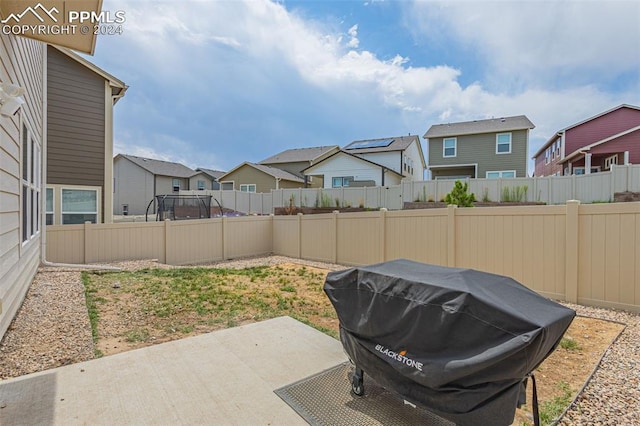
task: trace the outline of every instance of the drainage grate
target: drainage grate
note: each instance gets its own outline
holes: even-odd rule
[[[330,425],[340,426],[406,424],[415,424],[437,426],[455,426],[451,422],[425,410],[406,404],[395,395],[381,387],[365,374],[365,395],[361,397],[354,396],[351,392],[351,375],[353,371],[353,366],[347,362],[315,375],[279,389],[274,392],[279,396],[311,425],[326,426]]]

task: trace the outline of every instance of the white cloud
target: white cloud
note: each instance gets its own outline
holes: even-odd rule
[[[107,62],[127,75],[117,75],[133,85],[120,106],[132,115],[126,118],[126,128],[136,128],[135,137],[123,137],[119,148],[194,166],[225,168],[235,165],[219,152],[237,150],[234,158],[254,161],[270,153],[259,150],[280,151],[280,147],[269,147],[261,140],[301,144],[293,139],[293,126],[306,127],[304,135],[324,131],[310,127],[325,115],[335,122],[335,127],[358,124],[362,130],[354,138],[381,136],[364,132],[384,128],[401,135],[408,131],[422,135],[432,123],[525,114],[538,126],[532,133],[532,149],[556,130],[623,102],[637,102],[639,94],[610,94],[591,84],[568,84],[566,88],[546,87],[544,83],[562,71],[586,67],[622,72],[638,66],[638,58],[627,53],[634,42],[613,43],[633,34],[628,16],[616,17],[621,36],[613,37],[613,18],[596,23],[598,8],[589,2],[585,10],[576,10],[575,3],[452,3],[417,2],[414,6],[417,21],[413,25],[433,37],[444,34],[480,50],[486,69],[495,70],[495,77],[507,75],[527,76],[521,89],[510,93],[485,79],[463,86],[459,80],[463,70],[442,64],[426,67],[411,67],[405,52],[399,51],[391,60],[382,60],[373,52],[359,49],[358,24],[348,29],[348,41],[340,38],[344,31],[287,11],[283,5],[266,1],[192,2],[185,8],[174,2],[106,1],[103,9],[121,9],[127,11],[126,34],[122,40],[110,40],[102,52]],[[324,107],[298,124],[296,106],[305,103]],[[315,98],[304,99],[293,87],[293,81]],[[628,6],[616,2],[612,9],[624,15]],[[345,143],[350,136],[344,135],[344,140],[323,140],[324,144]],[[194,125],[207,134],[187,133]],[[260,111],[264,116],[247,116],[247,111]],[[232,142],[242,140],[242,149]]]
[[[435,43],[447,39],[452,48],[454,40],[479,54],[486,62],[487,79],[494,75],[497,82],[507,76],[531,82],[549,82],[560,77],[574,76],[574,83],[583,84],[581,77],[586,74],[601,73],[600,77],[614,77],[620,73],[637,72],[640,68],[640,2],[626,0],[600,1],[548,1],[542,2],[529,0],[514,2],[503,1],[483,2],[458,1],[436,2],[415,1],[409,13],[412,28]]]

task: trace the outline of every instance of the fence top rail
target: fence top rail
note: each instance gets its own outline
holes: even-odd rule
[[[612,203],[590,204],[581,204],[579,207],[579,215],[608,214],[640,214],[640,202],[625,202],[623,203]]]
[[[485,207],[461,208],[456,208],[456,215],[461,216],[493,216],[516,215],[537,215],[541,216],[550,215],[566,215],[566,205],[541,205],[537,206],[533,206],[507,206]]]

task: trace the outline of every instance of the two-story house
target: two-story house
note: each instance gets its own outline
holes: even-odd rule
[[[156,214],[155,195],[178,194],[180,190],[190,190],[190,178],[199,173],[180,163],[171,162],[123,154],[119,154],[113,159],[114,179],[113,206],[115,215],[140,215],[145,214],[150,203],[149,214]]]
[[[196,174],[191,176],[190,179],[189,188],[193,190],[220,190],[220,185],[218,179],[227,172],[205,168],[196,168]]]
[[[496,118],[455,123],[439,124],[431,126],[424,136],[428,144],[428,167],[432,179],[491,178],[523,177],[527,176],[527,164],[529,140],[529,131],[535,127],[531,121],[524,115]]]
[[[535,176],[586,174],[610,170],[611,166],[619,164],[640,163],[640,107],[624,104],[555,132],[535,154],[533,158],[535,165]]]
[[[304,170],[306,176],[324,179],[324,188],[351,187],[397,185],[404,180],[423,180],[424,172],[426,164],[418,135],[403,136],[353,141],[343,148]]]

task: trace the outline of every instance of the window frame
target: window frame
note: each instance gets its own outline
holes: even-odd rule
[[[40,234],[41,228],[41,186],[42,178],[41,174],[42,150],[40,142],[37,140],[30,126],[25,120],[21,120],[19,137],[20,145],[20,157],[22,160],[20,164],[20,185],[19,202],[21,207],[20,222],[20,232],[21,244],[23,247]]]
[[[69,223],[65,222],[65,214],[68,215],[76,214],[89,215],[95,214],[95,222],[91,223],[100,223],[101,217],[100,219],[101,204],[100,206],[101,196],[101,192],[100,188],[96,188],[67,186],[60,186],[60,224],[62,225],[79,224],[77,223]],[[96,208],[95,212],[89,211],[65,211],[64,198],[64,191],[90,191],[96,193],[95,204]],[[88,220],[85,220],[81,223],[92,222]]]
[[[457,137],[452,137],[454,138],[443,138],[442,147],[443,145],[443,150],[442,155],[443,153],[443,158],[453,158],[457,157]],[[453,141],[453,148],[450,148],[452,147],[447,148],[446,143],[448,141]],[[453,154],[451,155],[447,155],[446,152],[447,149],[453,149]]]
[[[206,189],[206,182],[203,180],[197,180],[196,183],[197,190],[202,191]]]
[[[353,181],[355,177],[351,176],[334,176],[331,181],[332,183],[332,188],[341,188],[345,187],[346,188],[350,187],[349,183]],[[335,185],[336,179],[340,179],[340,185],[338,186]]]
[[[607,170],[611,170],[611,166],[614,165],[618,165],[618,154],[614,154],[604,159],[604,169]]]
[[[510,178],[516,178],[517,176],[516,170],[496,170],[494,171],[486,171],[485,174],[485,178],[487,179]],[[500,174],[496,177],[489,177],[490,172],[491,173],[497,173]],[[505,173],[513,173],[513,176],[506,176],[508,177],[503,176],[504,174]]]
[[[47,187],[45,190],[45,225],[55,225],[55,188],[51,187]],[[47,207],[47,203],[49,191],[51,194],[51,211]],[[51,223],[48,223],[50,214]]]
[[[252,193],[256,193],[257,187],[257,185],[255,184],[240,184],[240,192]],[[245,189],[242,188],[244,187]]]
[[[181,179],[179,178],[172,178],[172,192],[174,192],[175,193],[180,191],[181,187]],[[176,184],[177,181],[177,185]],[[176,188],[177,187],[177,190]]]
[[[513,145],[512,137],[512,133],[510,132],[507,132],[503,133],[497,133],[496,136],[496,155],[500,155],[511,154],[512,152],[512,143]],[[510,136],[509,137],[509,143],[508,141],[509,150],[504,152],[500,152],[499,150],[499,146],[506,144],[504,143],[500,143],[500,136],[504,136],[506,135]]]

